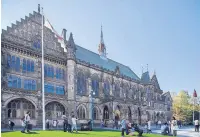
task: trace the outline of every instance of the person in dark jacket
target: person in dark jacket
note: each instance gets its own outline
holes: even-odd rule
[[[63,131],[66,132],[67,130],[68,124],[68,120],[64,112],[62,116],[63,122]]]
[[[14,130],[13,129],[15,125],[13,121],[9,120],[9,124],[10,130]]]

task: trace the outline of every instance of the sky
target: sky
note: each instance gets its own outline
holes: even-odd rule
[[[63,28],[67,29],[67,36],[72,32],[74,37],[75,43],[94,52],[98,53],[98,45],[100,41],[100,36],[101,24],[103,28],[104,41],[107,48],[108,57],[129,67],[141,78],[142,66],[146,72],[148,63],[149,74],[151,78],[155,69],[160,86],[163,91],[177,92],[181,90],[186,90],[192,93],[194,89],[200,94],[200,0],[153,0],[149,1],[145,0],[65,0],[2,0],[2,14],[1,27],[4,29],[22,18],[24,18],[34,11],[37,11],[37,5],[40,4],[43,8],[46,16],[58,33],[61,33]]]

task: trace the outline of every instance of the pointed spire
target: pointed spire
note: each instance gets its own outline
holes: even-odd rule
[[[38,13],[40,13],[40,4],[38,4]]]
[[[68,46],[72,46],[70,47],[74,46],[74,42],[73,35],[71,32],[69,38],[68,42]]]
[[[148,71],[148,63],[147,65],[147,73]]]
[[[100,41],[101,39],[100,43],[103,44],[104,44],[103,36],[102,25],[101,26],[101,37]]]
[[[142,75],[143,73],[143,65],[142,67]]]

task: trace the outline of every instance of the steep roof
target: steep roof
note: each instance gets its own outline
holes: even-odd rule
[[[121,74],[129,77],[136,80],[140,80],[140,78],[127,66],[121,64],[110,59],[104,60],[106,59],[99,58],[101,57],[97,54],[84,48],[77,45],[76,56],[76,58],[83,61],[88,62],[91,64],[94,64],[109,70],[114,71],[115,71],[115,70],[118,65]]]
[[[148,70],[147,72],[145,72],[143,73],[141,78],[141,82],[145,84],[149,84],[150,82],[150,78]]]

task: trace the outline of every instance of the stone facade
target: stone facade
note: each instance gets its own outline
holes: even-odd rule
[[[64,37],[67,52],[64,52],[64,49],[58,41],[53,32],[44,26],[44,42],[45,64],[51,65],[55,68],[59,67],[64,70],[63,79],[57,79],[55,69],[52,78],[45,77],[45,82],[53,83],[53,85],[62,85],[64,88],[64,94],[60,94],[45,92],[45,100],[46,116],[51,120],[56,119],[62,122],[61,115],[63,111],[67,114],[76,114],[79,118],[79,123],[85,122],[90,118],[89,95],[92,90],[92,77],[98,79],[98,92],[99,90],[98,96],[94,96],[94,101],[95,115],[95,123],[100,123],[100,119],[104,119],[111,122],[114,118],[115,110],[119,110],[121,115],[126,116],[129,120],[143,123],[148,119],[155,121],[160,120],[164,121],[170,119],[172,114],[171,112],[172,100],[169,92],[164,93],[160,88],[155,73],[147,84],[140,80],[135,80],[120,74],[120,70],[117,66],[115,72],[111,71],[95,65],[76,59],[76,46],[73,39],[72,33],[67,41]],[[20,21],[18,21],[6,30],[2,30],[1,54],[2,80],[2,87],[1,91],[2,97],[2,122],[7,123],[8,119],[10,119],[14,121],[16,125],[21,125],[20,119],[27,110],[31,111],[32,115],[32,123],[37,126],[42,126],[42,110],[41,61],[41,48],[35,48],[33,43],[37,40],[40,47],[41,43],[42,16],[39,12],[34,12]],[[83,94],[77,94],[77,79],[79,72],[85,76],[86,84],[86,92]],[[11,56],[19,57],[20,61],[19,71],[17,71],[8,64],[8,58]],[[23,72],[24,66],[23,59],[31,59],[34,63],[34,72]],[[36,87],[34,90],[30,90],[25,89],[26,84],[24,79],[36,80]],[[11,75],[14,76],[20,77],[20,86],[9,85],[10,81],[8,80]],[[109,92],[106,96],[103,90],[105,81],[109,83]],[[119,89],[119,97],[115,96],[116,85]],[[11,82],[15,83],[15,79]]]

